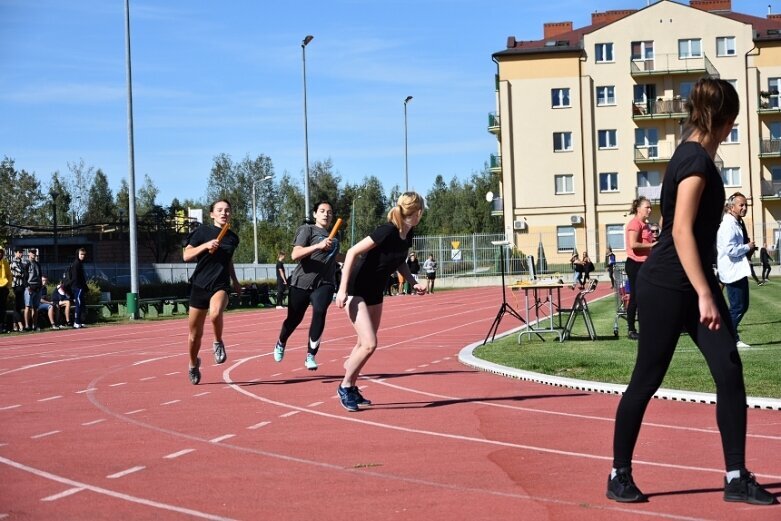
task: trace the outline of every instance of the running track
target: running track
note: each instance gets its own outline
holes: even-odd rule
[[[226,315],[227,364],[215,366],[209,349],[203,350],[202,384],[193,387],[187,379],[186,322],[173,320],[0,338],[0,519],[71,520],[133,519],[294,520],[457,520],[698,519],[781,520],[781,506],[757,507],[723,502],[720,443],[712,405],[656,400],[650,405],[636,453],[635,478],[652,500],[644,505],[620,505],[604,498],[606,476],[610,466],[613,419],[618,397],[526,382],[478,371],[457,362],[460,349],[484,338],[502,302],[498,287],[443,292],[423,297],[396,297],[387,299],[379,347],[360,386],[376,406],[356,414],[343,410],[335,397],[344,359],[354,344],[354,333],[342,311],[332,306],[316,373],[303,369],[305,328],[293,334],[283,363],[275,363],[270,353],[285,312],[262,309]],[[781,412],[749,409],[748,465],[775,494],[781,493]],[[518,320],[506,314],[499,332],[519,326]]]

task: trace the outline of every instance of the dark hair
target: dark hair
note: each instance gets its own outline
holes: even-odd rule
[[[636,215],[638,210],[643,202],[651,202],[644,196],[640,196],[634,200],[633,201],[631,206],[630,213],[632,215]]]
[[[334,206],[333,205],[330,201],[326,200],[321,200],[317,202],[313,205],[312,212],[314,215],[318,210],[320,205],[325,204],[329,205],[333,211]]]
[[[77,250],[77,254],[82,253],[82,252],[86,254],[87,252],[86,248],[82,247]]]
[[[693,130],[697,130],[705,136],[713,138],[715,132],[727,124],[734,122],[740,110],[740,103],[738,95],[734,87],[728,82],[719,78],[705,77],[697,81],[691,91],[686,107],[689,114],[684,135],[690,134]]]
[[[17,247],[14,247],[14,252],[17,253],[23,253],[23,248],[19,246],[15,246]]]
[[[218,203],[223,202],[227,204],[230,209],[232,206],[230,202],[230,201],[225,198],[222,198],[215,201],[211,204],[209,208],[209,212],[212,213],[214,210],[214,208]]]

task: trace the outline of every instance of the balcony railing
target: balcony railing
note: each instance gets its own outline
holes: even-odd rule
[[[760,143],[760,150],[759,157],[781,157],[781,139],[762,139]]]
[[[491,202],[491,215],[503,215],[503,201],[502,197],[495,197]]]
[[[706,56],[686,58],[681,58],[676,54],[660,54],[653,58],[642,60],[631,60],[630,65],[630,72],[632,76],[643,76],[677,74],[706,74],[717,78],[719,74],[717,70]]]
[[[634,159],[636,163],[647,163],[664,162],[669,161],[672,156],[673,148],[671,143],[663,142],[652,145],[642,146],[635,145],[635,150]]]
[[[494,134],[498,134],[500,131],[500,116],[493,112],[488,114],[488,131]]]
[[[667,118],[672,119],[682,118],[687,117],[686,100],[680,98],[668,99],[659,98],[645,102],[632,102],[633,120],[654,119],[663,119]]]
[[[502,165],[501,155],[491,154],[489,164],[489,170],[493,173],[501,173]]]
[[[637,187],[637,197],[643,196],[653,202],[657,201],[660,199],[662,184],[654,186],[647,186]]]
[[[781,180],[773,181],[775,180],[771,180],[761,179],[761,195],[764,199],[766,197],[773,198],[781,198]]]

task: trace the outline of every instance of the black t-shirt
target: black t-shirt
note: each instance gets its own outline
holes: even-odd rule
[[[278,284],[283,283],[285,281],[280,272],[284,272],[285,268],[284,269],[284,264],[281,260],[276,263],[276,276],[277,282]]]
[[[409,269],[412,274],[415,275],[419,273],[420,269],[420,264],[417,258],[413,259],[409,258],[406,262]]]
[[[229,292],[231,287],[230,268],[233,254],[239,244],[239,238],[232,230],[228,231],[222,239],[219,247],[212,255],[206,250],[197,257],[197,265],[189,281],[195,286],[210,291],[216,291],[222,288]],[[217,238],[222,228],[209,224],[203,224],[189,234],[186,244],[196,247]]]
[[[725,197],[723,181],[713,161],[701,145],[695,142],[685,142],[678,146],[667,168],[661,192],[661,206],[663,225],[658,244],[654,247],[640,272],[639,276],[649,283],[662,287],[684,291],[693,290],[681,263],[673,241],[672,233],[678,188],[681,181],[695,174],[702,174],[706,181],[693,227],[698,252],[706,278],[713,283],[717,281],[712,267],[715,262],[715,248],[716,236],[723,212]]]
[[[317,250],[306,257],[301,258],[298,265],[290,276],[289,285],[306,290],[314,289],[323,284],[335,285],[336,256],[339,251],[339,240],[334,237],[331,249],[327,251]],[[328,238],[329,231],[314,225],[303,225],[297,230],[293,245],[305,247],[320,243]]]
[[[388,222],[375,229],[369,236],[375,242],[375,247],[367,252],[358,262],[352,272],[348,293],[352,295],[358,294],[356,290],[363,287],[384,287],[391,273],[395,272],[401,264],[405,262],[409,250],[412,244],[413,230],[408,233],[406,239],[401,238],[397,227],[392,223]]]

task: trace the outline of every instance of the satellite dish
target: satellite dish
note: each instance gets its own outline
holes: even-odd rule
[[[494,197],[494,195],[492,191],[488,191],[485,196],[486,201],[490,203],[491,202],[493,201]]]

